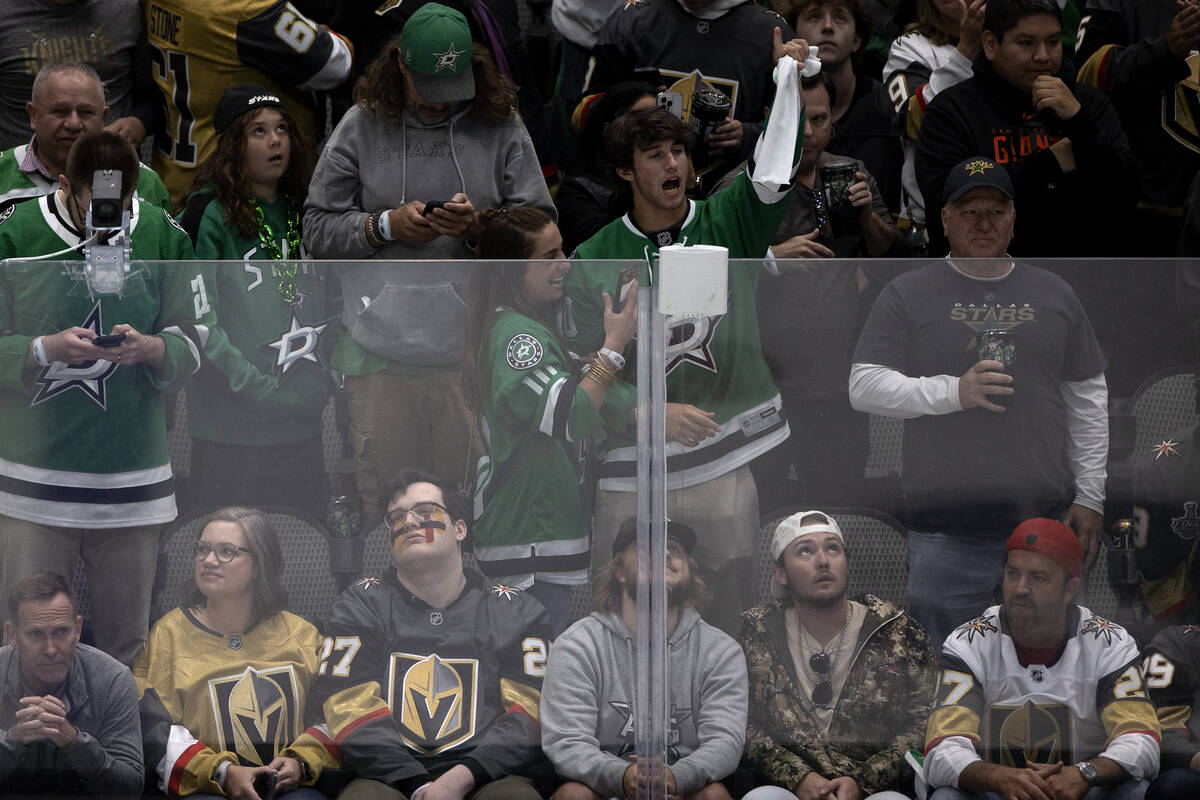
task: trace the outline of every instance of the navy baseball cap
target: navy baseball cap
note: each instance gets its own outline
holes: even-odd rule
[[[983,157],[971,157],[960,162],[951,168],[943,188],[943,204],[948,205],[954,202],[967,192],[976,188],[990,188],[1001,192],[1011,200],[1015,200],[1015,194],[1011,180],[1006,170],[991,160]]]

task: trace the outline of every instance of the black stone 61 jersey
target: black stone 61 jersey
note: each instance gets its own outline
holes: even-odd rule
[[[250,82],[261,83],[278,96],[306,136],[311,135],[312,110],[311,91],[333,89],[348,77],[352,57],[348,45],[335,34],[306,17],[289,2],[273,0],[142,0],[147,34],[154,64],[153,77],[163,97],[167,116],[165,135],[157,136],[154,169],[162,178],[176,207],[180,207],[191,182],[191,171],[215,149],[216,136],[211,119],[219,97],[232,85]]]
[[[383,578],[364,578],[345,591],[334,604],[309,709],[310,715],[323,713],[328,734],[346,767],[365,777],[385,782],[408,795],[435,775],[461,763],[472,771],[476,786],[518,772],[540,757],[539,702],[550,637],[546,611],[531,595],[504,585],[488,585],[481,574],[467,570],[465,587],[459,597],[444,609],[435,609],[410,593],[390,570]]]

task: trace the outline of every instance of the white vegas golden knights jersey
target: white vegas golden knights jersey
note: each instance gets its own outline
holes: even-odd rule
[[[1120,764],[1135,778],[1155,776],[1158,767],[1159,725],[1144,684],[1136,641],[1121,627],[1080,606],[1071,608],[1068,627],[1072,632],[1057,659],[1051,664],[1022,664],[1004,624],[1000,606],[992,606],[980,616],[958,627],[944,642],[938,699],[927,729],[924,769],[929,788],[945,785],[956,786],[960,770],[977,759],[1023,769],[1028,763],[1073,763],[1102,754]]]
[[[133,670],[139,692],[148,770],[156,770],[159,788],[171,796],[199,793],[224,794],[214,775],[222,760],[245,766],[264,766],[281,753],[306,761],[316,777],[322,767],[336,764],[328,738],[319,729],[303,729],[306,695],[317,670],[322,639],[313,624],[288,612],[281,612],[240,635],[221,635],[206,628],[188,611],[177,607],[156,623]]]

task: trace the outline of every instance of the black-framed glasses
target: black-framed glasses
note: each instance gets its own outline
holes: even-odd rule
[[[428,521],[434,519],[438,510],[448,513],[448,509],[439,503],[431,501],[416,503],[409,508],[398,507],[387,512],[384,517],[385,521],[389,527],[393,529],[399,524],[404,523],[410,514],[414,514],[420,521]]]
[[[241,552],[252,553],[249,548],[234,545],[230,543],[219,543],[215,546],[203,541],[198,541],[194,546],[193,551],[196,560],[205,560],[210,553],[215,553],[218,562],[222,564],[228,564],[238,557]]]
[[[829,654],[823,651],[812,653],[809,659],[809,667],[817,677],[817,683],[814,687],[812,694],[812,701],[816,707],[826,708],[830,707],[833,698],[832,681],[832,664]]]

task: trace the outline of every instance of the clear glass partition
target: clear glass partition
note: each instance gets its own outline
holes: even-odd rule
[[[206,514],[219,505],[266,507],[282,540],[289,608],[324,628],[339,592],[393,570],[392,481],[400,467],[416,467],[440,478],[451,517],[469,522],[463,560],[501,590],[528,590],[548,607],[556,632],[601,608],[621,624],[636,620],[636,669],[620,704],[629,722],[603,749],[668,765],[697,747],[701,718],[695,681],[716,665],[727,635],[747,646],[751,740],[728,778],[735,795],[762,783],[764,700],[752,687],[767,658],[785,659],[802,693],[826,713],[854,687],[853,671],[875,623],[901,611],[944,635],[968,617],[938,607],[956,588],[911,582],[914,560],[957,559],[983,599],[995,588],[1007,534],[1025,517],[1093,520],[1102,534],[1077,600],[1145,639],[1165,623],[1197,620],[1189,554],[1200,518],[1160,468],[1196,461],[1198,299],[1175,289],[1176,271],[1196,266],[1178,261],[1030,261],[984,278],[940,260],[731,261],[721,312],[655,318],[658,286],[640,262],[576,262],[564,282],[554,263],[308,262],[283,271],[265,262],[133,263],[116,293],[89,280],[79,262],[7,263],[1,285],[4,441],[0,453],[0,520],[15,532],[22,521],[100,530],[133,524],[162,525],[151,602],[151,622],[180,604]],[[567,300],[520,306],[472,304],[471,283],[507,269],[509,283],[540,267]],[[809,524],[843,542],[845,568],[790,566],[783,553]],[[844,594],[857,600],[830,635],[778,620],[795,602],[833,608]],[[961,394],[961,376],[985,361],[992,385],[1012,386],[998,409]],[[268,312],[245,301],[250,288],[289,281],[300,287],[294,303]],[[625,582],[614,540],[637,517],[635,569]],[[89,634],[97,606],[81,562],[74,577]],[[638,304],[636,325],[621,337],[612,298]],[[711,627],[698,649],[684,640],[697,614]],[[970,557],[938,536],[986,543]],[[663,797],[666,772],[652,771],[646,793]],[[105,350],[71,350],[61,331]],[[633,620],[621,614],[626,597],[636,598]],[[897,677],[896,698],[913,688]],[[826,521],[795,516],[815,509]]]

